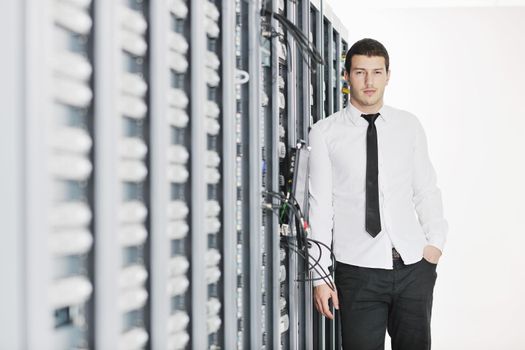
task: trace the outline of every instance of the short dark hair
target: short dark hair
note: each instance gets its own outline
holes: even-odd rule
[[[369,57],[376,56],[384,57],[385,61],[386,69],[387,73],[389,69],[389,56],[387,51],[383,44],[376,40],[368,38],[364,38],[354,43],[348,51],[346,55],[345,62],[345,70],[350,74],[352,56],[357,55],[364,55]]]

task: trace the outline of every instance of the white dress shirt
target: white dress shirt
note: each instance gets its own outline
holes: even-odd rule
[[[378,182],[381,228],[380,232],[374,239],[365,229],[366,158],[367,120],[361,117],[362,112],[349,102],[348,107],[314,124],[309,134],[310,153],[309,176],[309,222],[311,230],[311,237],[332,247],[336,260],[345,263],[364,267],[388,269],[393,269],[392,247],[396,248],[406,265],[421,261],[425,245],[432,245],[443,251],[448,230],[448,224],[443,215],[441,192],[436,183],[436,174],[428,154],[426,136],[421,124],[413,114],[385,105],[379,110],[380,115],[375,121],[378,143]],[[323,248],[320,264],[327,272],[331,263],[329,251]],[[318,247],[314,246],[309,250],[313,259],[318,259]],[[323,284],[323,280],[317,280],[314,285]],[[314,273],[314,277],[319,277],[318,273]]]

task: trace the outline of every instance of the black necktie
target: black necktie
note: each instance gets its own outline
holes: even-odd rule
[[[368,121],[369,125],[367,131],[367,152],[366,175],[366,230],[372,237],[376,237],[381,230],[380,214],[379,209],[378,176],[378,158],[377,135],[377,130],[374,122],[381,114],[378,113],[374,114],[363,114],[360,116]]]

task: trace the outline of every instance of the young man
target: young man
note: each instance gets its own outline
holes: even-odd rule
[[[310,131],[309,219],[313,238],[332,246],[336,261],[335,272],[335,290],[331,290],[332,283],[317,272],[314,287],[314,302],[318,311],[329,318],[333,318],[329,305],[329,298],[341,315],[343,348],[349,350],[375,350],[384,349],[386,330],[392,339],[392,350],[425,350],[431,348],[431,334],[430,327],[433,291],[437,274],[435,270],[446,240],[448,225],[443,216],[441,193],[436,184],[436,174],[429,158],[425,133],[418,119],[410,113],[383,104],[383,95],[390,76],[388,53],[382,44],[372,39],[362,39],[354,44],[346,54],[345,77],[350,86],[350,103],[346,108],[316,123]],[[331,263],[329,250],[322,250],[320,265],[326,272]]]

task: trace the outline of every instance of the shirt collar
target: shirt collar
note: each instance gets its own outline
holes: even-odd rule
[[[349,115],[351,121],[356,125],[367,126],[369,125],[367,121],[360,115],[364,114],[368,114],[361,111],[352,104],[349,102],[347,107],[345,108],[346,110],[347,115]],[[380,115],[378,119],[376,120],[382,120],[387,123],[388,119],[388,113],[386,108],[384,104],[383,105],[378,112]]]

